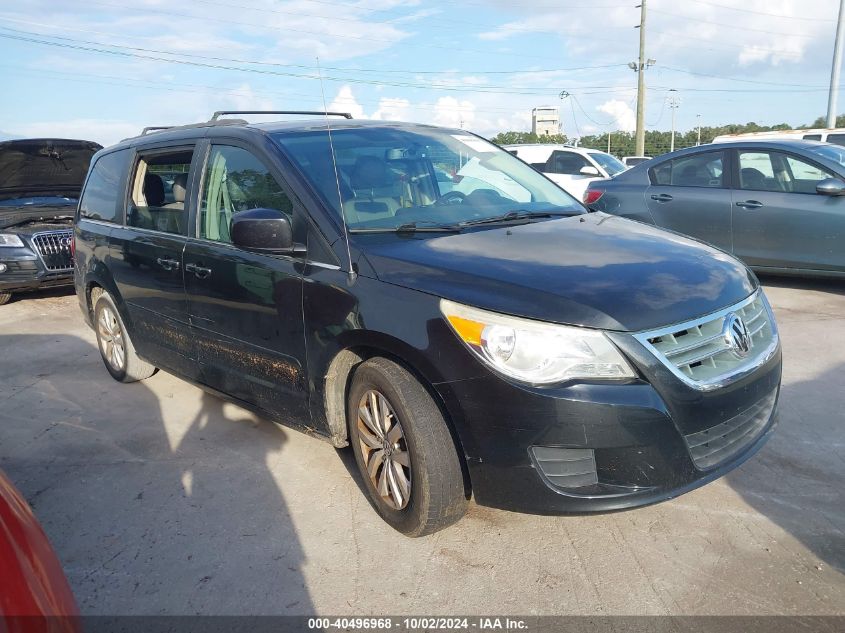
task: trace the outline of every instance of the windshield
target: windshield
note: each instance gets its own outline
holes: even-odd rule
[[[811,148],[808,150],[823,157],[836,162],[845,167],[845,147],[841,147],[836,145],[829,145],[825,146],[819,146]]]
[[[590,157],[595,161],[612,177],[626,170],[626,166],[624,164],[613,156],[603,152],[590,152]]]
[[[333,129],[331,136],[335,153],[339,182],[335,178],[327,130],[276,133],[274,138],[299,166],[330,208],[339,215],[338,188],[347,225],[351,229],[394,229],[409,224],[432,225],[452,225],[500,216],[516,211],[523,213],[584,213],[584,206],[529,166],[493,144],[463,131],[428,128],[383,127]]]

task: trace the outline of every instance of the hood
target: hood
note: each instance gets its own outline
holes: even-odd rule
[[[88,141],[59,139],[26,139],[0,142],[0,200],[49,196],[57,196],[78,198],[92,157],[102,147],[98,144]]]
[[[758,286],[755,278],[744,265],[726,253],[680,235],[599,212],[569,218],[443,235],[421,234],[405,237],[393,234],[365,236],[359,243],[379,279],[481,308],[540,320],[613,330],[640,331],[696,318],[743,300]]]

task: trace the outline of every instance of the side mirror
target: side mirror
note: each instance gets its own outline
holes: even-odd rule
[[[827,178],[817,183],[816,188],[817,193],[819,194],[831,196],[840,196],[845,195],[845,182],[836,178]]]
[[[256,208],[236,213],[232,218],[231,222],[230,233],[233,244],[246,250],[270,254],[298,255],[306,253],[306,246],[293,243],[292,229],[288,217],[278,210],[265,208]]]
[[[593,176],[597,177],[600,176],[600,172],[596,167],[587,165],[582,167],[579,171],[580,174],[586,176]]]

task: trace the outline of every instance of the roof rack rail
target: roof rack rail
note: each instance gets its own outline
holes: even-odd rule
[[[303,115],[312,116],[336,116],[348,119],[353,119],[351,113],[343,112],[306,111],[289,111],[267,110],[241,110],[237,111],[215,111],[210,121],[217,121],[221,116],[228,115],[263,114]]]
[[[147,126],[149,127],[144,127],[140,135],[142,136],[154,131],[159,131],[163,130],[170,129],[175,126]]]

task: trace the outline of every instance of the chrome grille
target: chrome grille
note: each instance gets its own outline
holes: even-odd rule
[[[65,230],[63,231],[55,231],[35,234],[32,238],[32,242],[37,252],[48,271],[63,271],[73,269],[74,264],[70,246],[72,235],[72,230]]]
[[[695,466],[702,470],[714,467],[728,460],[739,453],[759,436],[767,424],[773,412],[777,396],[777,388],[751,407],[719,425],[685,436],[686,443]]]
[[[673,325],[663,329],[637,333],[635,337],[680,379],[689,385],[702,390],[710,390],[720,387],[733,378],[752,370],[770,358],[777,348],[778,338],[776,325],[770,308],[762,291],[758,291],[739,303],[713,314],[685,323]],[[732,336],[729,326],[733,316],[739,317],[747,330],[746,351]]]

